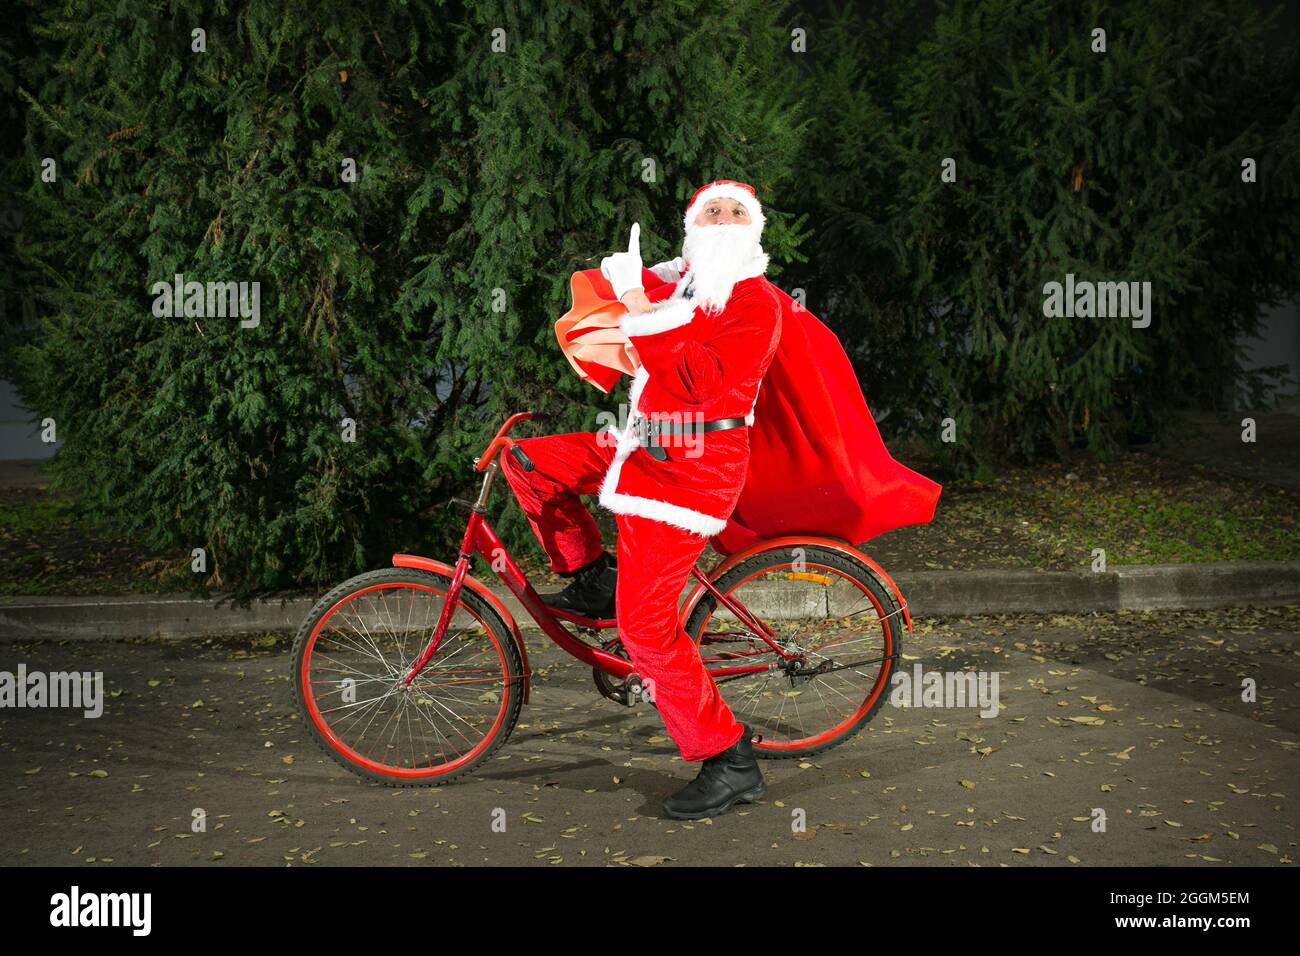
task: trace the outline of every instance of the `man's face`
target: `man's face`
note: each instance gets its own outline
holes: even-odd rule
[[[716,198],[708,201],[694,220],[694,225],[699,226],[723,224],[730,224],[751,225],[751,219],[745,207],[740,201],[730,198]]]
[[[695,294],[707,309],[722,309],[729,299],[732,287],[746,271],[753,268],[757,257],[762,256],[760,241],[761,225],[754,220],[741,201],[731,198],[717,198],[708,200],[689,226],[683,244],[683,256],[693,277],[690,281]]]

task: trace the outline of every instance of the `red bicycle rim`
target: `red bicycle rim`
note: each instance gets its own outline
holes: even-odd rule
[[[302,657],[299,679],[309,718],[329,745],[351,762],[380,775],[409,779],[424,779],[448,774],[471,762],[490,745],[507,713],[509,695],[503,692],[494,722],[477,746],[455,760],[433,767],[398,767],[377,762],[351,747],[336,734],[321,713],[316,701],[310,674],[312,655],[323,627],[341,607],[373,591],[396,588],[411,588],[445,596],[445,592],[429,586],[410,582],[384,582],[356,591],[342,598],[323,615],[307,640]],[[481,625],[495,648],[503,675],[509,675],[509,665],[500,645],[500,638],[464,602],[457,603]],[[504,676],[502,683],[508,685],[509,677]]]

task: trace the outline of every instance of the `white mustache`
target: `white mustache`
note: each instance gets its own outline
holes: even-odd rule
[[[744,243],[754,236],[754,229],[750,225],[734,223],[712,225],[695,227],[685,238],[684,251],[688,248],[712,247]]]

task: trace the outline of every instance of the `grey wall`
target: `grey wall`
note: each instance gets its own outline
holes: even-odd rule
[[[1246,368],[1257,368],[1278,365],[1287,365],[1293,378],[1300,379],[1300,302],[1292,301],[1263,314],[1259,338],[1239,340],[1247,355]],[[1295,396],[1300,390],[1293,384],[1278,392],[1279,396]]]
[[[39,422],[35,413],[21,406],[20,399],[11,383],[0,380],[0,460],[31,459],[43,459],[52,457],[61,443],[46,444],[41,442]]]

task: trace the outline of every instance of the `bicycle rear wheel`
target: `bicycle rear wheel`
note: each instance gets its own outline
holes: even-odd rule
[[[336,587],[317,602],[300,628],[293,647],[294,686],[301,713],[315,739],[334,760],[357,775],[394,787],[440,786],[464,775],[490,757],[506,741],[518,718],[522,701],[522,662],[510,630],[498,614],[468,586],[462,588],[442,642],[432,660],[408,686],[403,679],[428,643],[445,602],[449,579],[427,572],[404,568],[389,568],[361,575]]]
[[[902,607],[890,588],[862,561],[824,546],[810,545],[795,547],[783,546],[749,556],[713,583],[719,591],[746,608],[767,608],[769,613],[755,615],[791,657],[785,659],[746,626],[710,593],[705,592],[688,618],[686,630],[700,648],[701,655],[733,713],[763,739],[754,746],[757,755],[769,758],[796,758],[822,752],[849,739],[871,720],[885,699],[901,651]],[[750,673],[716,675],[721,668],[754,668]]]

